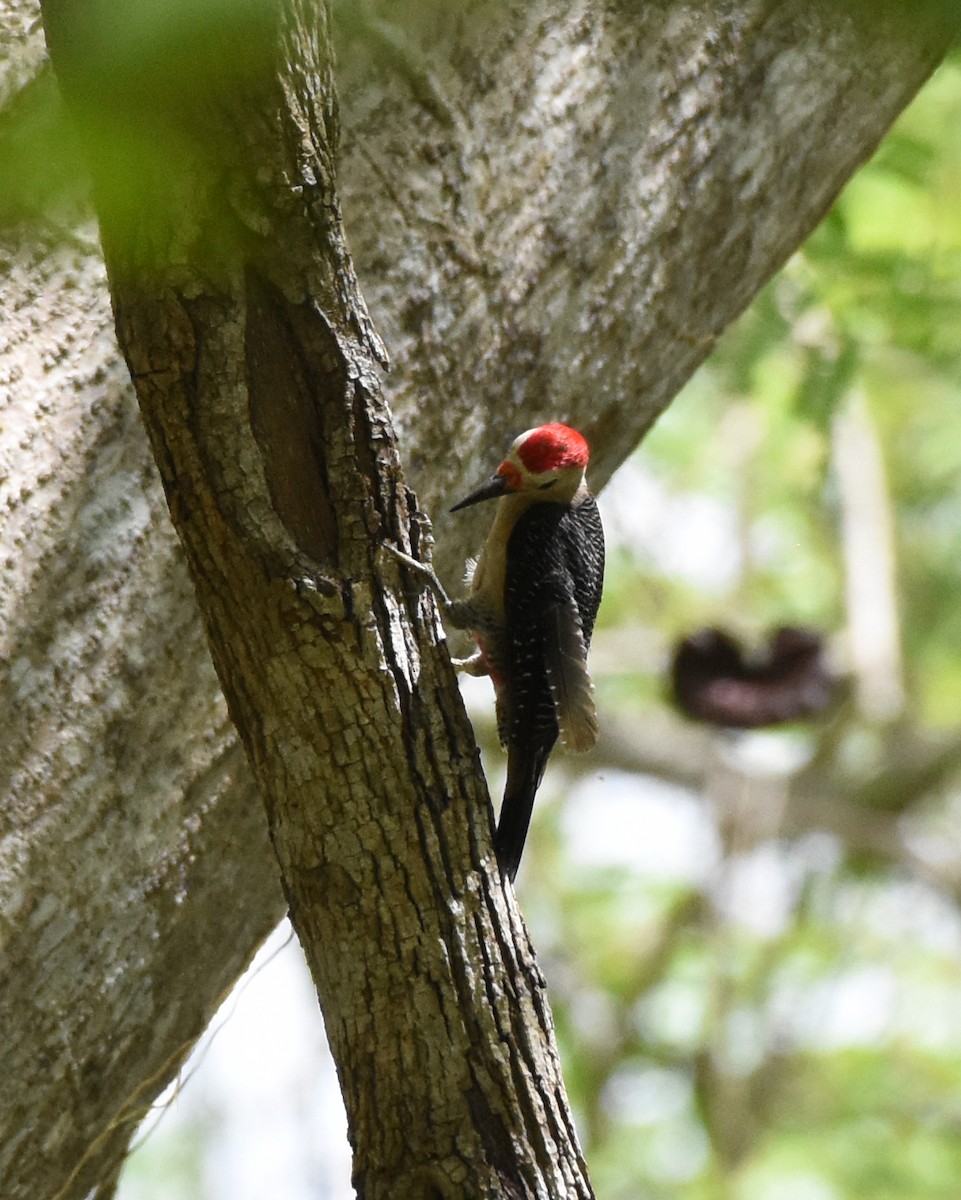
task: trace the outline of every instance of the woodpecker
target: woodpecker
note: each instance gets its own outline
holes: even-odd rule
[[[595,745],[598,729],[587,656],[602,590],[604,563],[604,538],[597,505],[584,480],[590,452],[583,435],[562,424],[550,423],[520,434],[493,475],[450,510],[455,512],[490,499],[499,499],[486,543],[470,575],[470,592],[464,600],[450,601],[434,575],[429,575],[452,626],[471,632],[478,646],[475,656],[456,665],[474,675],[489,675],[494,683],[499,737],[507,752],[507,778],[494,844],[501,870],[513,882],[521,858],[535,798],[549,756],[559,736],[568,749],[580,752]]]

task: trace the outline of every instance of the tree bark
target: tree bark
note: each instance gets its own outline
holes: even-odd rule
[[[3,246],[0,451],[3,586],[0,590],[0,1143],[0,1194],[11,1197],[82,1196],[120,1167],[133,1132],[165,1082],[173,1078],[221,1000],[285,908],[261,804],[216,683],[195,603],[116,345],[94,226],[80,228],[86,241],[34,240]]]
[[[53,1],[43,7],[48,43],[66,96],[93,131],[94,180],[118,333],[201,607],[215,667],[262,795],[291,915],[316,983],[346,1103],[358,1194],[366,1197],[591,1195],[563,1089],[542,978],[490,849],[490,806],[437,617],[412,619],[423,589],[397,590],[398,568],[380,549],[383,540],[408,545],[413,498],[403,487],[390,420],[373,368],[380,351],[357,288],[341,228],[334,176],[336,126],[325,9],[308,1],[256,12],[252,58],[212,61],[202,79],[176,69],[194,47],[164,39],[163,54],[130,62],[90,36],[90,12]],[[130,102],[150,136],[114,158],[102,107],[104,91]],[[156,145],[177,146],[177,162],[155,156]],[[172,57],[178,107],[168,107]]]
[[[149,254],[131,242],[101,178],[101,215],[120,330],[231,710],[266,801],[288,895],[321,995],[354,1129],[357,1189],[364,1195],[587,1195],[551,1046],[549,1013],[521,923],[489,860],[488,806],[443,648],[416,586],[377,559],[376,540],[403,536],[408,504],[372,362],[377,350],[339,231],[329,65],[306,31],[321,23],[305,5],[290,4],[270,43],[276,57],[256,88],[205,94],[180,137],[200,150],[133,195]],[[455,8],[391,4],[389,24],[372,4],[346,9],[339,69],[345,131],[339,190],[365,295],[394,360],[389,389],[412,476],[427,510],[484,470],[514,432],[548,416],[570,419],[593,437],[597,479],[606,479],[735,315],[804,236],[935,63],[949,36],[925,9],[905,29],[891,13],[805,4],[531,5]],[[113,1172],[139,1111],[164,1084],[281,907],[252,787],[229,736],[178,555],[165,528],[109,342],[97,260],[61,246],[42,255],[27,244],[8,270],[3,307],[24,323],[6,354],[25,416],[3,427],[5,462],[22,459],[6,485],[5,701],[2,1026],[0,1176],[10,1197],[82,1196]],[[142,119],[158,103],[120,71],[117,95]],[[450,574],[464,549],[438,520],[440,568]],[[53,32],[71,6],[50,3],[47,18]]]

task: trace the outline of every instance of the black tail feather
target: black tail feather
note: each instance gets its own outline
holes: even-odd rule
[[[554,743],[553,739],[545,745],[521,748],[508,747],[507,779],[494,842],[496,854],[501,871],[513,882],[516,875],[527,837],[535,796],[542,779],[548,758]]]

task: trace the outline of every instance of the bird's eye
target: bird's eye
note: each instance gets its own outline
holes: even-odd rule
[[[553,479],[542,484],[538,485],[538,490],[545,490],[550,488],[554,486],[557,481]]]

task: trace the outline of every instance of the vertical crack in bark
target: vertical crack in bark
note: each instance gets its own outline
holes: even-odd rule
[[[286,303],[280,292],[250,266],[246,272],[246,306],[244,336],[247,393],[251,428],[263,457],[265,474],[273,506],[299,548],[319,562],[336,569],[340,558],[340,540],[335,508],[329,492],[328,453],[321,421],[321,397],[331,389],[329,383],[321,389],[285,314]],[[335,340],[330,336],[328,353],[333,375],[339,375],[341,386],[345,384]]]

